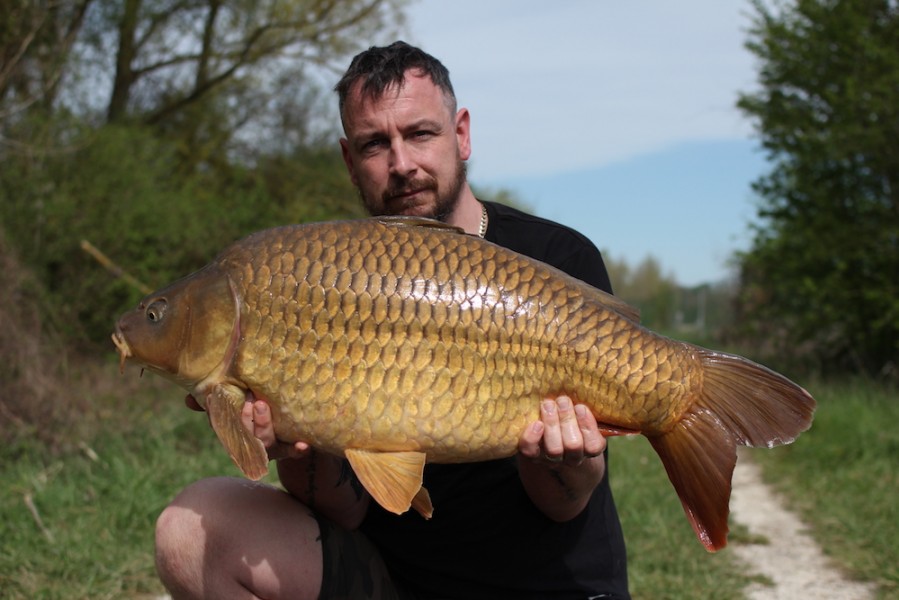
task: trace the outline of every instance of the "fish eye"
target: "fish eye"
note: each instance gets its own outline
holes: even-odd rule
[[[149,304],[145,312],[147,319],[151,322],[159,322],[164,318],[167,306],[167,302],[163,299],[158,299]]]

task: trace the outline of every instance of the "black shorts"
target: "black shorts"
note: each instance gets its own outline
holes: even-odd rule
[[[320,600],[418,600],[417,597],[401,589],[392,579],[377,549],[361,531],[348,531],[316,514],[321,536],[323,568]]]

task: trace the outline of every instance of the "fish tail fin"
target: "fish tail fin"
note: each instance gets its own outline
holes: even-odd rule
[[[679,422],[663,435],[650,437],[650,441],[659,455],[678,494],[688,518],[699,539],[710,552],[726,546],[732,473],[736,465],[736,445],[771,447],[789,443],[810,426],[816,402],[806,391],[786,378],[762,366],[738,356],[697,349],[703,368],[703,381],[698,398]]]

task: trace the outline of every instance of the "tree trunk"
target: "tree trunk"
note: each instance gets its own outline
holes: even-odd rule
[[[136,53],[136,32],[141,4],[141,0],[125,0],[123,8],[122,18],[119,25],[119,44],[116,59],[116,71],[111,95],[107,111],[107,122],[111,123],[122,120],[126,117],[131,88],[136,79],[132,66]]]

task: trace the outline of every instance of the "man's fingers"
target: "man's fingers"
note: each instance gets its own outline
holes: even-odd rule
[[[263,401],[258,401],[252,402],[248,401],[243,405],[241,413],[241,419],[243,427],[255,437],[262,441],[266,448],[270,447],[276,442],[271,416],[271,410],[267,403]]]
[[[523,455],[532,459],[536,459],[540,458],[541,452],[541,442],[545,428],[542,421],[536,421],[527,428],[522,435],[519,441],[519,452]]]
[[[564,463],[568,466],[579,466],[585,459],[600,456],[605,449],[606,441],[599,431],[595,418],[585,405],[575,405],[569,397],[560,395],[557,399],[544,399],[540,405],[540,420],[530,425],[521,436],[519,443],[519,452],[526,457],[548,463]]]
[[[563,458],[565,449],[560,422],[560,416],[556,400],[544,400],[541,404],[541,419],[544,425],[543,439],[542,442],[544,458],[551,462],[560,462]]]
[[[569,397],[559,397],[556,402],[558,409],[561,437],[565,451],[580,451],[582,447],[582,438],[581,431],[572,402]]]
[[[584,457],[591,458],[597,457],[604,452],[606,445],[606,441],[599,431],[595,417],[585,405],[577,405],[574,410],[583,441],[583,453]]]
[[[578,465],[584,460],[584,440],[581,428],[576,413],[575,408],[570,398],[566,396],[560,396],[556,401],[559,415],[560,433],[563,445],[563,457],[566,463],[570,465]]]

